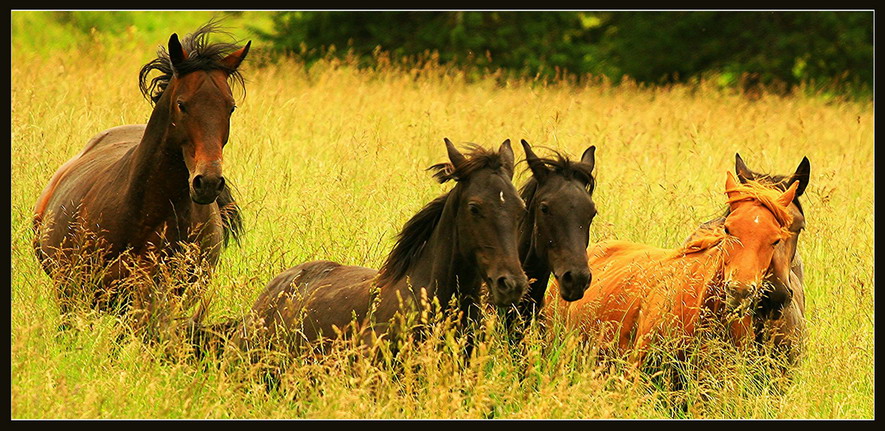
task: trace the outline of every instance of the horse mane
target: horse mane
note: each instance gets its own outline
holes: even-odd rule
[[[396,243],[379,270],[378,282],[383,285],[401,279],[416,262],[439,222],[449,196],[457,189],[453,189],[438,197],[426,205],[408,221],[398,235]],[[496,170],[501,170],[511,173],[508,166],[497,152],[480,147],[474,144],[469,144],[469,150],[465,154],[466,160],[457,169],[450,163],[442,163],[431,166],[428,170],[435,170],[433,177],[441,183],[451,180],[459,181],[465,179],[478,170],[485,168]]]
[[[791,175],[785,175],[762,173],[753,171],[749,171],[751,177],[747,178],[748,182],[755,182],[766,187],[776,189],[785,192],[789,187],[792,184],[788,181],[794,177]],[[804,215],[804,211],[800,202],[797,196],[793,201],[797,207],[800,213]]]
[[[740,183],[734,188],[725,191],[729,193],[737,192],[737,194],[728,198],[727,203],[731,203],[754,199],[771,211],[784,233],[788,234],[788,228],[792,222],[792,215],[786,207],[778,203],[777,199],[782,193],[777,189],[771,187],[770,184],[750,180],[745,183]],[[719,244],[725,239],[730,237],[724,232],[724,223],[717,223],[718,219],[703,224],[690,237],[690,239],[675,251],[676,256],[705,251]]]
[[[568,179],[575,179],[583,183],[588,193],[592,193],[595,188],[595,179],[592,173],[592,168],[584,163],[573,161],[558,152],[554,151],[556,158],[538,158],[540,162],[545,165],[558,175],[562,176]],[[538,180],[532,175],[519,190],[519,194],[528,207],[530,206],[538,187]]]
[[[472,143],[467,143],[467,150],[463,155],[467,158],[461,165],[456,168],[448,162],[436,164],[426,169],[437,171],[432,175],[439,183],[444,183],[450,180],[459,181],[466,178],[479,169],[488,168],[493,170],[497,170],[512,176],[512,166],[507,166],[499,153],[493,150],[487,149]]]
[[[212,20],[199,28],[194,32],[185,36],[181,41],[182,47],[188,56],[173,70],[169,54],[166,47],[161,45],[158,49],[156,58],[143,66],[139,73],[139,87],[144,97],[150,100],[152,104],[156,104],[176,72],[182,75],[200,70],[222,70],[228,74],[229,78],[244,88],[244,79],[237,69],[232,69],[221,62],[226,56],[241,48],[235,43],[228,43],[222,42],[208,43],[208,39],[211,34],[221,34],[233,37],[230,33],[222,29],[216,20]],[[155,70],[161,74],[148,81],[148,75]]]
[[[378,280],[381,285],[398,280],[403,277],[415,262],[432,234],[440,219],[447,200],[451,191],[436,198],[425,206],[406,223],[398,236],[396,244],[387,257],[379,272]]]

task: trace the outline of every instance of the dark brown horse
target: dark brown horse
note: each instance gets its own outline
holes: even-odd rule
[[[219,28],[210,22],[180,41],[176,33],[171,35],[167,50],[160,48],[157,57],[140,70],[140,87],[143,95],[151,100],[154,108],[146,125],[126,125],[108,129],[94,136],[82,151],[57,169],[37,201],[34,211],[35,252],[45,271],[54,278],[61,278],[85,255],[99,255],[99,280],[94,292],[93,306],[105,310],[127,300],[117,288],[119,281],[153,263],[146,255],[169,256],[185,248],[199,247],[199,261],[215,265],[223,242],[240,231],[240,215],[222,171],[222,153],[229,136],[230,118],[236,106],[230,87],[230,80],[243,84],[238,68],[249,51],[250,43],[242,47],[226,43],[207,43],[208,36]],[[68,293],[66,287],[58,292],[63,299]],[[149,81],[148,76],[155,71],[161,74]],[[62,299],[63,313],[67,307]]]
[[[558,284],[561,298],[566,301],[580,300],[593,278],[588,265],[586,252],[589,241],[589,228],[597,212],[592,196],[595,186],[595,179],[592,173],[595,166],[595,146],[591,146],[585,150],[578,162],[557,153],[555,158],[540,158],[533,151],[528,142],[521,140],[532,175],[519,191],[528,209],[526,217],[520,224],[519,252],[523,267],[530,282],[528,295],[517,306],[515,310],[508,310],[508,320],[512,330],[521,331],[531,318],[536,317],[544,303],[544,299],[551,274]],[[512,327],[516,318],[522,319],[522,327]]]
[[[338,338],[340,329],[345,337],[359,336],[361,341],[369,343],[377,336],[399,334],[398,318],[411,312],[439,312],[447,309],[452,299],[462,315],[460,322],[462,328],[476,321],[480,311],[481,287],[487,285],[490,303],[506,307],[520,300],[527,288],[527,279],[520,265],[517,246],[518,222],[524,215],[525,207],[512,183],[514,155],[508,140],[503,143],[497,153],[476,146],[465,157],[445,138],[450,163],[431,166],[439,182],[456,181],[454,189],[429,203],[405,224],[392,251],[379,271],[359,266],[347,266],[328,261],[313,261],[290,268],[269,282],[252,307],[250,315],[233,335],[234,344],[245,350],[256,347],[295,349],[307,343]]]
[[[769,343],[785,354],[790,363],[795,363],[801,351],[805,326],[804,270],[801,258],[797,252],[798,238],[805,226],[805,213],[799,199],[807,187],[810,179],[810,162],[805,156],[792,175],[775,175],[756,172],[748,168],[740,155],[736,153],[735,162],[735,170],[740,183],[754,181],[776,190],[786,191],[790,184],[798,182],[796,193],[788,208],[792,218],[792,223],[788,228],[789,236],[779,243],[775,252],[790,261],[790,270],[770,273],[771,281],[774,286],[785,287],[765,292],[756,309],[753,320],[757,342],[764,345]],[[702,227],[714,228],[722,225],[729,211],[721,217],[704,223]]]
[[[794,199],[799,183],[795,182],[783,193],[755,182],[739,183],[729,171],[725,189],[730,210],[722,224],[700,228],[688,243],[675,249],[665,249],[622,241],[604,241],[587,250],[594,279],[583,298],[574,302],[558,301],[560,311],[566,315],[568,325],[598,342],[601,350],[630,354],[634,363],[642,366],[651,347],[667,340],[676,341],[677,355],[684,358],[684,348],[703,331],[721,329],[725,338],[743,349],[755,338],[753,320],[758,302],[765,291],[781,292],[786,286],[776,284],[786,276],[772,274],[789,272],[790,260],[776,248],[790,236],[789,228],[793,221],[788,207]],[[552,288],[548,296],[556,294]]]

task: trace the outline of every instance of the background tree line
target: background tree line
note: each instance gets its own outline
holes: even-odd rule
[[[398,59],[435,58],[442,63],[487,70],[501,69],[505,74],[546,78],[570,76],[580,80],[592,76],[604,76],[616,83],[626,76],[642,83],[662,84],[714,78],[723,86],[764,86],[770,90],[787,92],[799,85],[846,94],[870,94],[873,81],[873,13],[869,11],[737,11],[673,11],[651,12],[627,11],[492,11],[375,11],[347,12],[325,11],[274,12],[271,30],[255,30],[278,51],[299,56],[309,63],[327,55],[354,55],[364,64],[371,64],[379,49]]]

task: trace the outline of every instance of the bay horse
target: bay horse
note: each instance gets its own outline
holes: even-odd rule
[[[520,189],[520,194],[527,208],[526,217],[520,222],[519,253],[523,268],[530,282],[527,296],[513,309],[508,309],[508,325],[517,337],[530,321],[540,315],[539,311],[544,305],[546,291],[551,274],[558,284],[560,297],[567,302],[580,299],[589,286],[592,276],[587,259],[587,249],[589,242],[589,228],[598,211],[592,197],[596,182],[593,175],[596,146],[588,147],[577,162],[557,152],[554,158],[541,158],[536,155],[527,140],[521,140],[526,156],[526,162],[532,174]]]
[[[147,255],[170,256],[189,247],[199,247],[199,261],[214,265],[218,260],[221,247],[231,235],[236,239],[241,229],[240,211],[231,194],[231,187],[222,174],[223,149],[228,140],[231,116],[236,106],[230,85],[234,81],[243,85],[243,79],[238,69],[250,49],[251,40],[241,47],[230,43],[208,43],[208,36],[219,29],[212,21],[181,40],[173,33],[168,42],[168,50],[159,47],[156,58],[142,67],[139,74],[140,91],[154,106],[147,124],[118,126],[101,132],[90,139],[82,151],[62,165],[54,174],[34,206],[35,253],[46,273],[64,285],[65,271],[70,271],[83,256],[97,254],[97,283],[90,294],[93,307],[108,310],[132,302],[118,285],[137,270],[156,265]],[[65,297],[71,294],[68,286],[58,289],[63,315],[69,307]],[[161,74],[149,81],[149,75],[155,71]]]
[[[483,283],[487,288],[490,303],[506,307],[521,299],[529,285],[519,261],[517,245],[518,222],[524,215],[525,207],[512,182],[514,158],[509,139],[503,142],[497,152],[472,145],[470,153],[462,154],[446,137],[445,144],[450,162],[437,164],[429,168],[439,182],[455,181],[455,186],[448,192],[431,201],[405,224],[380,270],[357,266],[348,266],[325,260],[307,262],[288,269],[270,281],[254,303],[249,314],[234,331],[231,342],[245,352],[256,347],[293,352],[306,345],[323,346],[335,339],[351,339],[370,346],[379,337],[391,337],[402,332],[397,319],[411,312],[442,313],[449,309],[450,300],[461,314],[460,329],[478,320]]]
[[[792,175],[779,175],[756,172],[747,167],[739,153],[735,154],[735,172],[740,183],[757,182],[775,190],[786,191],[791,183],[798,182],[794,198],[787,207],[792,217],[792,222],[788,228],[790,235],[776,246],[776,253],[790,259],[790,270],[785,279],[777,281],[786,286],[789,299],[774,292],[764,292],[753,316],[754,328],[759,345],[771,344],[775,349],[785,354],[789,364],[795,364],[801,351],[805,329],[804,265],[797,251],[799,234],[805,229],[806,218],[799,197],[803,195],[809,183],[810,177],[810,161],[805,156]],[[704,223],[702,227],[711,228],[721,226],[728,214],[728,209],[723,216]],[[782,276],[782,273],[771,273],[772,277]],[[691,236],[687,241],[692,241]]]
[[[623,241],[603,241],[588,249],[589,263],[595,278],[582,299],[569,303],[559,299],[558,310],[566,316],[567,327],[576,329],[589,339],[596,340],[603,354],[628,355],[631,362],[638,366],[645,365],[646,355],[654,345],[669,340],[676,341],[678,357],[685,359],[685,347],[702,331],[719,330],[724,339],[743,349],[754,339],[753,313],[765,289],[781,293],[788,288],[777,281],[786,279],[784,273],[789,271],[790,261],[777,251],[778,245],[790,237],[789,228],[794,221],[788,207],[795,197],[800,182],[793,182],[786,191],[780,192],[755,182],[739,183],[729,171],[724,185],[730,212],[721,225],[700,228],[691,241],[673,250]],[[549,301],[555,298],[556,288],[547,293]]]

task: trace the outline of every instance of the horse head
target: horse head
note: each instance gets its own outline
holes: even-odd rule
[[[450,164],[442,171],[437,174],[440,180],[454,179],[458,183],[449,196],[454,219],[457,254],[469,264],[475,265],[478,275],[487,285],[492,303],[499,306],[507,306],[520,300],[528,289],[528,280],[520,264],[517,245],[518,224],[525,212],[525,206],[512,183],[514,156],[509,140],[504,141],[496,154],[490,152],[481,157],[466,157],[457,150],[450,140],[445,139]]]
[[[210,24],[189,35],[180,42],[177,34],[172,34],[168,43],[168,50],[161,49],[157,58],[143,67],[140,75],[142,92],[155,104],[155,110],[167,115],[153,115],[148,127],[165,127],[163,138],[167,151],[180,151],[188,172],[188,188],[191,199],[198,204],[211,204],[226,186],[222,172],[223,159],[222,151],[229,138],[230,118],[236,107],[229,82],[230,78],[242,81],[238,68],[248,53],[251,42],[242,47],[226,43],[206,44],[206,38],[215,27]],[[147,74],[155,69],[162,73],[147,84]]]
[[[806,221],[803,209],[799,200],[808,185],[810,177],[810,163],[807,157],[803,158],[793,174],[788,176],[770,175],[753,171],[749,169],[740,155],[736,153],[735,162],[735,171],[740,182],[745,183],[752,181],[759,182],[775,189],[786,191],[791,184],[798,183],[794,198],[787,207],[793,221],[788,227],[789,235],[778,244],[775,252],[778,261],[786,260],[795,264],[796,260],[799,234],[805,229]],[[775,319],[779,318],[781,310],[780,303],[784,303],[782,298],[772,298],[764,294],[761,303],[761,311]],[[785,276],[780,272],[772,272],[769,276],[769,281],[774,284],[781,284],[789,286],[792,293],[791,279],[788,272]]]
[[[522,196],[526,196],[529,184],[534,188],[531,195],[525,229],[531,229],[531,253],[549,268],[559,286],[560,297],[568,302],[580,299],[590,284],[592,277],[588,262],[586,251],[589,241],[589,228],[597,212],[592,196],[595,185],[595,179],[592,174],[595,164],[595,146],[591,146],[584,151],[580,161],[576,162],[561,157],[557,160],[539,158],[533,151],[527,141],[521,140],[535,184],[528,183]]]
[[[725,239],[724,270],[727,304],[732,309],[752,305],[764,296],[779,309],[788,304],[792,295],[788,285],[790,266],[790,258],[780,246],[790,236],[789,227],[793,221],[788,207],[795,197],[799,183],[795,181],[785,192],[776,191],[754,182],[739,184],[730,171],[727,177],[725,191],[728,197],[730,211],[723,224]]]

